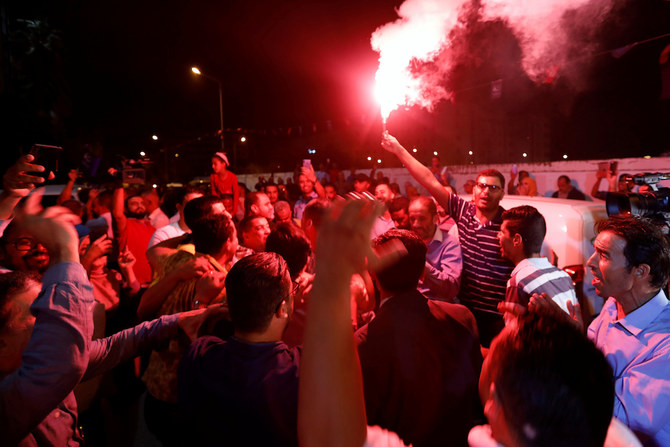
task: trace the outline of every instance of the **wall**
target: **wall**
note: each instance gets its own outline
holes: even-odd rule
[[[558,176],[565,174],[570,177],[574,186],[590,197],[591,189],[596,179],[595,175],[599,162],[618,161],[619,172],[634,174],[648,172],[670,173],[670,157],[657,157],[648,159],[641,157],[637,158],[608,159],[596,160],[560,161],[545,163],[518,163],[518,170],[527,170],[536,181],[539,194],[549,196],[556,190],[556,183]],[[474,165],[461,165],[449,167],[449,172],[452,179],[452,184],[459,193],[463,193],[463,185],[467,179],[475,179],[477,172],[483,169],[494,168],[505,174],[506,181],[510,181],[510,174],[513,163],[506,164]],[[404,168],[386,168],[380,167],[379,170],[393,182],[398,183],[404,193],[405,183],[409,182],[416,186],[417,183]],[[267,179],[270,173],[263,174],[246,174],[238,175],[239,181],[244,182],[250,190],[254,190],[259,175],[263,175]],[[274,173],[286,180],[293,173]],[[608,188],[604,179],[600,187],[603,191]],[[662,181],[660,186],[670,186],[670,181]],[[358,169],[357,172],[369,173],[368,169]]]

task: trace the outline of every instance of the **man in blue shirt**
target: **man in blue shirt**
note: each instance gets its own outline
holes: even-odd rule
[[[42,212],[39,204],[42,194],[33,194],[15,214],[15,221],[29,234],[43,245],[49,253],[50,265],[40,282],[20,272],[0,274],[0,445],[78,445],[83,442],[77,423],[77,405],[73,391],[75,386],[178,335],[180,328],[193,338],[203,315],[203,311],[194,311],[168,316],[136,326],[103,339],[91,340],[93,328],[92,311],[94,300],[93,291],[83,267],[79,262],[78,237],[73,225],[75,217],[66,208],[54,207]]]
[[[605,355],[613,369],[615,382],[614,415],[632,429],[645,446],[669,446],[670,440],[670,304],[662,289],[667,283],[670,270],[670,247],[660,230],[653,223],[632,217],[612,218],[598,223],[598,235],[594,243],[595,251],[587,263],[594,277],[592,281],[598,295],[608,299],[600,314],[589,326],[588,336]]]
[[[409,207],[409,219],[411,228],[426,243],[427,249],[424,277],[419,281],[418,290],[429,298],[444,301],[453,302],[458,293],[459,289],[462,267],[461,248],[457,237],[437,227],[438,220],[436,203],[430,198],[425,196],[420,196],[412,201]]]

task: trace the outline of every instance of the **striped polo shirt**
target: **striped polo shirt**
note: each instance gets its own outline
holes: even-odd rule
[[[544,257],[528,258],[523,260],[515,267],[507,284],[506,301],[517,303],[527,307],[529,300],[533,293],[545,293],[568,314],[567,303],[568,299],[575,305],[577,300],[572,280],[568,274],[562,270],[555,267]]]
[[[497,304],[505,299],[506,285],[514,266],[510,261],[502,257],[500,247],[497,236],[502,223],[502,214],[504,210],[501,206],[495,218],[483,225],[476,217],[476,208],[474,204],[454,195],[450,195],[449,212],[456,222],[458,228],[462,254],[463,266],[459,298],[462,303],[472,310],[476,310],[501,315],[497,310]]]

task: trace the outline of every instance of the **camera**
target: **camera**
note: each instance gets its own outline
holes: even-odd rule
[[[670,188],[658,188],[657,185],[660,181],[670,179],[670,173],[645,173],[633,176],[629,176],[624,180],[640,185],[648,185],[647,191],[635,193],[608,193],[606,200],[606,208],[608,216],[617,215],[631,215],[658,219],[662,218],[666,223],[670,223]]]

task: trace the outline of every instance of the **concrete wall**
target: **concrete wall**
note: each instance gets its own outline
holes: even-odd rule
[[[518,169],[528,171],[535,180],[540,195],[550,196],[556,189],[556,181],[560,175],[565,174],[570,177],[574,186],[590,197],[591,189],[596,179],[595,175],[599,162],[618,161],[619,172],[633,174],[652,172],[670,173],[670,157],[647,158],[638,158],[606,159],[598,160],[560,161],[545,163],[518,163]],[[508,183],[513,163],[502,164],[462,165],[449,167],[449,174],[452,180],[452,184],[459,193],[463,193],[463,185],[467,179],[475,179],[477,172],[483,169],[493,168],[498,170],[504,174]],[[399,184],[404,194],[406,181],[417,187],[417,183],[404,168],[385,168],[381,167],[377,170],[383,172],[391,181]],[[270,174],[248,174],[238,175],[238,179],[246,184],[249,189],[253,190],[259,175],[264,175],[267,180]],[[285,171],[284,173],[275,173],[275,177],[280,176],[285,180],[293,174]],[[604,179],[599,189],[607,190],[607,183]],[[662,181],[660,186],[670,187],[670,181]],[[360,169],[356,171],[370,174],[368,169]]]

